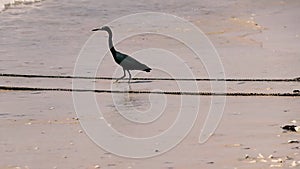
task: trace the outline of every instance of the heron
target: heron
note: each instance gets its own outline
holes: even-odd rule
[[[146,65],[142,63],[141,63],[132,57],[126,54],[120,52],[116,50],[113,44],[112,39],[112,30],[107,26],[102,26],[104,27],[92,29],[94,30],[91,31],[105,31],[109,34],[108,43],[110,51],[116,63],[120,65],[123,69],[123,76],[120,77],[116,79],[116,83],[117,82],[120,80],[125,78],[126,77],[126,73],[125,72],[127,71],[129,75],[129,78],[128,83],[130,83],[131,77],[130,69],[131,70],[138,70],[147,72],[151,72],[149,71],[153,70]]]

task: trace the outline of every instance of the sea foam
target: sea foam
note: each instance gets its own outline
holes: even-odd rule
[[[0,0],[0,11],[4,10],[5,8],[11,5],[22,4],[30,3],[39,2],[43,0]]]

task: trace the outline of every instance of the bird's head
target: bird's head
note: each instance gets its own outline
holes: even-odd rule
[[[98,30],[104,31],[111,32],[111,29],[107,26],[102,26],[104,27],[94,29],[91,31],[100,31]]]

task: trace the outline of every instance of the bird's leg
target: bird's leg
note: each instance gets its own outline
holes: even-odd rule
[[[115,82],[117,82],[122,79],[126,76],[125,69],[123,69],[123,74],[124,72],[123,77],[122,75],[119,79],[118,77]]]
[[[128,83],[130,83],[131,78],[131,74],[129,70],[127,70],[128,74],[129,74],[129,78]]]

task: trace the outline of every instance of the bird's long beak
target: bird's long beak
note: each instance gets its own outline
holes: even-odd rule
[[[97,31],[102,30],[100,28],[96,28],[91,31]]]

